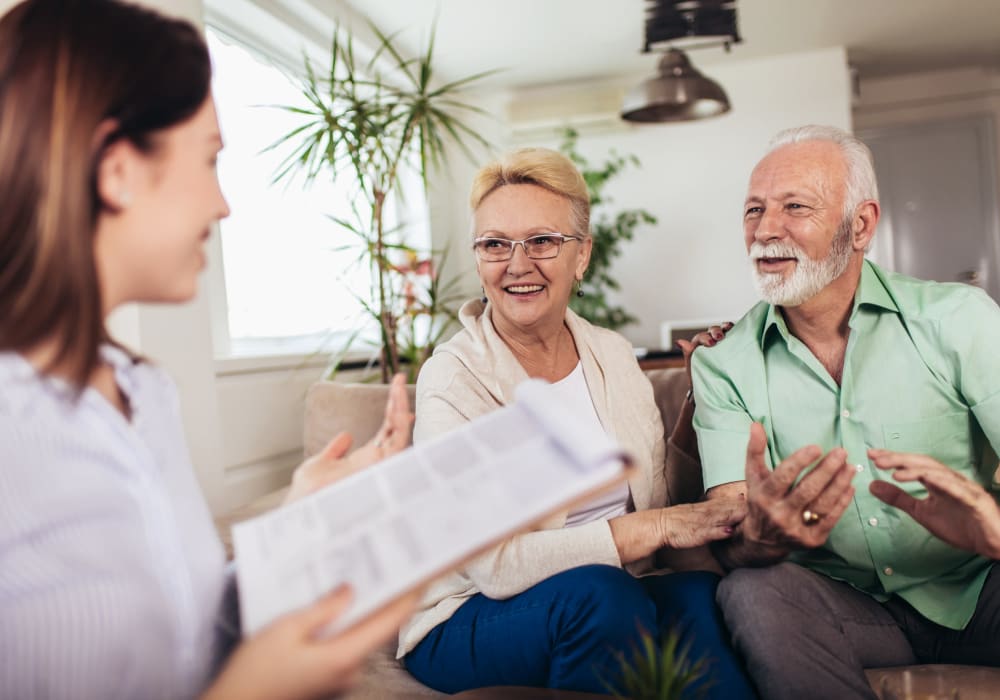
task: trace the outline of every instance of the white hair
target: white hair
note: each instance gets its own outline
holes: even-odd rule
[[[769,143],[767,154],[784,146],[811,141],[824,141],[833,143],[838,146],[845,160],[847,175],[844,209],[844,221],[851,221],[859,205],[866,200],[878,200],[878,192],[872,153],[867,145],[855,136],[837,127],[818,125],[808,125],[782,130]]]

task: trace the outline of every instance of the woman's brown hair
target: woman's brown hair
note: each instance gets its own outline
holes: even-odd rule
[[[25,352],[45,342],[55,342],[55,354],[46,370],[59,365],[79,391],[85,386],[98,363],[100,343],[108,341],[93,251],[95,224],[103,203],[97,192],[96,171],[106,147],[124,138],[146,153],[155,151],[156,133],[191,118],[209,94],[211,72],[207,46],[198,31],[189,23],[115,0],[26,0],[0,19],[0,351]]]

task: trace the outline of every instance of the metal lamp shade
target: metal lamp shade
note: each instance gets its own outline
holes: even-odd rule
[[[696,70],[684,52],[677,49],[670,49],[664,54],[659,63],[657,77],[643,82],[626,96],[621,113],[623,120],[646,123],[694,120],[720,115],[730,111],[730,103],[722,87]]]

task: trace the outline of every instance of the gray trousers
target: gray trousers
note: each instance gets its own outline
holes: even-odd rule
[[[972,619],[964,630],[952,630],[927,620],[898,596],[883,604],[847,585],[788,562],[768,567],[739,569],[722,579],[716,595],[736,649],[742,656],[763,700],[876,698],[865,677],[864,668],[925,663],[952,663],[1000,666],[1000,572],[995,564],[987,579]]]

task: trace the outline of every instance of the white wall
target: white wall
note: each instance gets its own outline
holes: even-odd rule
[[[741,211],[748,175],[771,137],[780,129],[813,122],[851,129],[850,84],[844,49],[837,48],[713,66],[705,71],[728,91],[733,111],[721,117],[696,122],[619,127],[607,112],[618,109],[624,90],[637,82],[555,89],[534,89],[516,94],[510,108],[519,144],[558,145],[543,129],[568,120],[581,126],[579,150],[596,164],[611,150],[640,156],[642,169],[630,169],[607,185],[616,207],[647,209],[660,220],[656,226],[643,228],[626,247],[612,271],[623,287],[618,301],[641,321],[623,331],[637,346],[658,347],[660,321],[706,318],[735,319],[756,301],[742,242]]]

